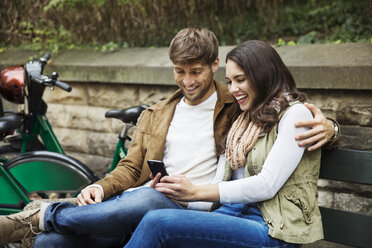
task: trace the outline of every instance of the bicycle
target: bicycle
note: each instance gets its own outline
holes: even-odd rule
[[[38,60],[31,60],[23,67],[17,69],[25,74],[19,78],[24,78],[24,110],[17,113],[9,111],[3,111],[1,96],[0,100],[0,137],[6,144],[0,147],[0,215],[9,214],[21,211],[31,200],[29,196],[33,193],[37,193],[43,197],[47,198],[46,193],[52,192],[76,194],[85,186],[98,180],[98,176],[83,163],[65,154],[63,149],[53,131],[51,125],[46,117],[47,105],[42,98],[44,90],[47,86],[52,89],[56,86],[66,91],[71,91],[71,86],[58,80],[58,74],[54,71],[50,77],[43,75],[43,69],[50,56],[46,55]],[[126,145],[131,139],[128,135],[128,130],[135,125],[141,112],[149,106],[141,105],[130,108],[106,111],[105,118],[116,118],[122,121],[124,125],[118,137],[118,141],[110,168],[110,171],[114,169],[119,160],[125,157],[127,153]],[[1,92],[5,97],[21,104],[21,97],[12,98]],[[14,158],[8,160],[3,154],[18,153]],[[3,70],[1,80],[3,81]]]

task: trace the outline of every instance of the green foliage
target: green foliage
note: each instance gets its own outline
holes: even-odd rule
[[[19,26],[21,30],[15,30],[16,33],[19,33],[25,36],[30,37],[29,41],[26,41],[21,44],[21,47],[33,50],[48,50],[54,53],[58,53],[60,46],[64,48],[68,46],[70,38],[70,33],[61,26],[56,29],[51,23],[47,23],[44,19],[40,19],[38,27],[31,23],[26,21],[22,21]]]
[[[279,38],[277,44],[277,46],[283,46],[287,43],[281,38]]]
[[[285,41],[281,38],[279,38],[277,44],[275,45],[280,46],[284,46],[286,45],[291,46],[295,46],[296,44],[296,42],[292,40],[291,40],[288,42]]]
[[[318,34],[316,31],[312,31],[304,35],[300,36],[300,37],[297,42],[299,43],[297,44],[310,44],[315,42]]]
[[[237,0],[233,1],[225,0],[216,1],[212,0],[164,0],[160,1],[146,0],[42,0],[36,1],[10,0],[2,0],[0,4],[0,34],[1,46],[0,53],[12,45],[37,50],[48,50],[56,53],[62,49],[81,49],[89,47],[99,51],[109,52],[123,47],[168,46],[171,39],[180,29],[190,26],[200,26],[207,27],[215,33],[221,45],[234,45],[249,39],[259,39],[280,45],[288,45],[322,43],[365,42],[372,42],[372,11],[371,0],[362,0],[358,1],[350,0],[310,0],[306,1],[296,0]]]
[[[107,0],[50,0],[48,4],[44,7],[44,11],[47,11],[52,8],[57,8],[55,9],[60,10],[66,7],[74,9],[81,8],[85,6],[95,5],[99,7],[101,7],[105,4]]]

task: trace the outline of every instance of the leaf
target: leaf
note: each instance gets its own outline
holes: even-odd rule
[[[279,46],[284,46],[285,45],[285,41],[281,38],[279,38],[277,44]]]

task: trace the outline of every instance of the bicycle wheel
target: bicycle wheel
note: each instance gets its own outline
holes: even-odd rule
[[[47,151],[37,151],[33,152],[29,152],[19,155],[5,163],[4,167],[11,175],[16,182],[28,196],[29,195],[34,192],[41,193],[48,193],[52,192],[63,193],[78,193],[84,187],[98,180],[99,179],[94,172],[89,169],[86,165],[75,159],[66,155]],[[19,208],[22,203],[19,197],[11,188],[5,179],[0,177],[0,207],[3,206]]]

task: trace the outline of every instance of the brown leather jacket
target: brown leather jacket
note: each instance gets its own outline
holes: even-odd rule
[[[150,170],[146,161],[149,159],[162,160],[164,151],[165,141],[169,126],[172,119],[177,104],[182,97],[181,91],[177,90],[171,97],[150,107],[142,113],[131,144],[129,150],[127,157],[121,160],[113,171],[103,179],[96,182],[103,187],[104,193],[104,200],[114,195],[119,194],[129,188],[140,186],[149,180]],[[214,82],[217,90],[217,96],[218,98],[214,112],[214,133],[217,155],[223,152],[223,143],[229,129],[234,119],[234,115],[237,111],[238,107],[233,97],[229,94],[226,86],[220,83]]]

